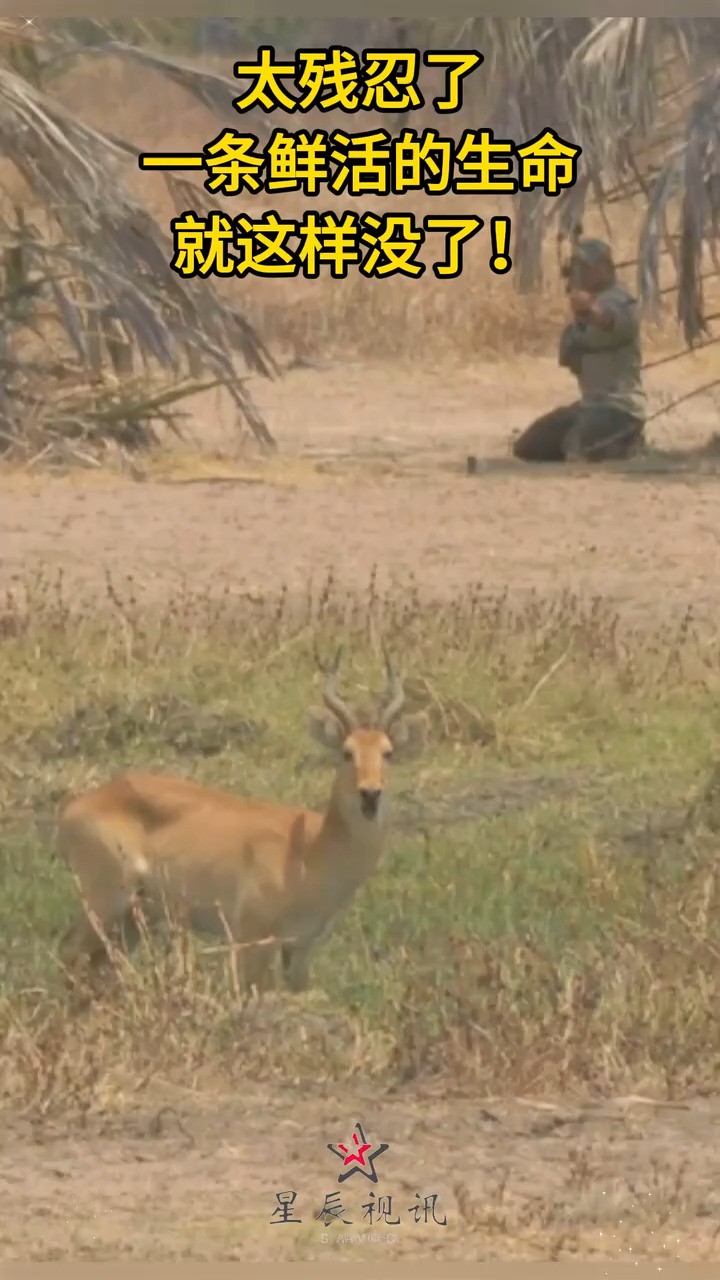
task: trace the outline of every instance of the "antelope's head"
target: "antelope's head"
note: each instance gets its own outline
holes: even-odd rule
[[[310,733],[338,758],[336,792],[348,819],[355,819],[359,816],[371,823],[380,817],[385,789],[388,762],[394,758],[410,758],[420,754],[425,744],[427,733],[427,720],[424,713],[401,715],[405,697],[402,683],[385,652],[387,687],[383,707],[372,727],[361,726],[355,713],[337,693],[337,676],[341,653],[340,648],[332,665],[324,669],[323,708],[309,712]]]

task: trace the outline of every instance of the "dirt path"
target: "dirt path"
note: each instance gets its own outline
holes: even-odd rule
[[[398,1094],[380,1101],[367,1095],[341,1099],[254,1093],[201,1110],[190,1099],[118,1119],[93,1120],[83,1133],[18,1125],[5,1130],[0,1158],[0,1258],[329,1260],[329,1250],[352,1256],[428,1257],[469,1260],[574,1257],[631,1261],[635,1258],[717,1260],[720,1225],[720,1104],[699,1103],[687,1109],[657,1108],[621,1099],[590,1107]],[[348,1141],[358,1120],[371,1143],[388,1142],[388,1150],[376,1159],[377,1186],[358,1173],[338,1187],[339,1162],[326,1146]],[[386,1216],[400,1223],[362,1219],[371,1193],[393,1197]],[[292,1215],[299,1223],[273,1221],[277,1192],[297,1192]],[[330,1193],[337,1191],[345,1222],[315,1220]],[[436,1194],[436,1223],[407,1210]]]
[[[416,576],[425,595],[452,597],[471,583],[518,592],[534,588],[542,593],[564,587],[612,596],[640,614],[649,606],[669,605],[679,610],[692,600],[699,614],[713,607],[720,564],[720,527],[715,484],[701,488],[608,476],[496,477],[435,479],[429,476],[371,482],[312,477],[291,487],[260,484],[143,485],[125,482],[85,489],[61,481],[3,493],[1,586],[32,570],[61,568],[72,591],[103,593],[106,568],[118,581],[130,573],[138,591],[159,597],[185,581],[214,590],[261,591],[284,585],[302,590],[310,574],[320,580],[330,568],[346,587],[365,590],[373,565],[379,565],[381,587]]]
[[[638,617],[650,610],[683,609],[691,600],[698,615],[713,611],[720,558],[720,524],[717,519],[718,474],[646,474],[636,470],[580,472],[559,468],[528,468],[507,460],[507,438],[512,425],[526,421],[548,401],[568,393],[552,367],[540,363],[519,394],[512,369],[456,374],[450,390],[439,374],[378,371],[301,371],[257,391],[283,446],[282,458],[264,467],[249,460],[235,464],[235,480],[173,483],[94,475],[51,481],[35,478],[0,480],[0,588],[38,569],[62,569],[70,589],[102,595],[106,569],[119,579],[131,573],[137,593],[161,596],[184,580],[215,590],[257,591],[281,587],[304,588],[309,574],[321,578],[331,567],[346,586],[363,590],[376,563],[382,585],[414,575],[423,591],[434,596],[455,595],[473,581],[516,592],[564,588],[613,596]],[[693,403],[693,414],[655,432],[658,443],[690,445],[714,429],[715,404],[701,399]],[[494,463],[474,478],[462,473],[468,451]],[[197,431],[222,433],[208,401],[203,406]],[[228,465],[209,462],[208,469],[227,475]]]

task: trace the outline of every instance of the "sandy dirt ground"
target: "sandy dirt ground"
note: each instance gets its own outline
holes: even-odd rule
[[[593,469],[525,466],[508,457],[508,437],[549,404],[569,399],[567,382],[551,360],[531,365],[483,366],[471,371],[389,370],[347,366],[293,370],[277,383],[258,385],[254,390],[281,447],[279,458],[259,464],[212,398],[195,407],[194,438],[224,456],[183,472],[179,458],[148,481],[140,465],[115,478],[90,472],[49,482],[31,473],[0,481],[0,588],[32,571],[61,569],[73,591],[102,593],[106,570],[119,579],[131,573],[136,593],[158,597],[185,581],[214,590],[255,591],[305,587],[309,574],[319,580],[331,567],[342,583],[362,590],[376,564],[382,586],[414,576],[426,594],[455,595],[472,581],[511,591],[571,589],[609,595],[640,619],[650,610],[682,609],[691,600],[698,615],[710,613],[715,599],[720,545],[717,497],[719,465],[668,466],[665,461]],[[718,421],[717,403],[709,394],[658,420],[651,430],[651,444],[661,450],[692,448],[712,436]],[[651,409],[684,389],[669,374],[654,379]],[[478,475],[465,475],[465,459],[470,452],[478,457]]]
[[[386,584],[412,573],[424,592],[437,596],[454,594],[473,581],[514,592],[563,588],[613,596],[633,619],[693,606],[698,614],[713,614],[719,565],[718,477],[708,466],[533,470],[507,460],[507,437],[549,404],[569,398],[567,383],[551,361],[455,372],[331,366],[291,371],[279,384],[257,386],[256,395],[281,446],[280,458],[261,464],[234,435],[218,403],[197,405],[194,433],[218,456],[190,465],[179,456],[151,472],[142,461],[125,477],[93,473],[48,480],[33,473],[0,477],[0,588],[36,572],[61,570],[72,590],[103,594],[105,573],[133,576],[136,591],[158,599],[182,583],[241,592],[300,586],[332,569],[348,587],[365,587],[373,564]],[[588,1109],[565,1101],[548,1106],[426,1095],[319,1099],[302,1090],[290,1095],[244,1096],[203,1111],[194,1099],[90,1122],[85,1129],[5,1123],[0,1151],[0,1256],[7,1258],[324,1258],[338,1255],[443,1256],[457,1258],[593,1256],[603,1259],[715,1257],[720,1220],[720,1107],[702,1100],[680,1109],[614,1100]],[[361,1222],[370,1184],[358,1176],[347,1183],[345,1225],[325,1227],[312,1216],[337,1185],[335,1161],[325,1144],[344,1140],[359,1119],[372,1141],[388,1141],[376,1194],[391,1194],[399,1226]],[[661,450],[695,447],[716,430],[717,404],[709,395],[658,421],[650,441]],[[416,1195],[438,1194],[447,1226],[415,1224],[407,1211]],[[297,1190],[300,1225],[271,1223],[276,1191]],[[683,391],[673,372],[654,380],[651,409]],[[463,473],[468,453],[479,457],[479,474]],[[361,1241],[337,1241],[337,1233],[366,1233]]]
[[[633,1097],[589,1105],[398,1093],[381,1099],[359,1092],[340,1098],[250,1092],[203,1109],[186,1098],[90,1123],[81,1133],[50,1125],[5,1127],[0,1158],[0,1258],[29,1259],[368,1260],[425,1258],[462,1260],[583,1258],[604,1261],[717,1260],[720,1217],[720,1106],[708,1102],[657,1108]],[[375,1162],[377,1184],[357,1173],[338,1186],[342,1166],[326,1144],[349,1143],[358,1121],[368,1142],[389,1146]],[[272,1216],[285,1192],[296,1192],[289,1223]]]

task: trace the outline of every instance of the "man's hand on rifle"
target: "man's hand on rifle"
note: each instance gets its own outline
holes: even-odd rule
[[[585,290],[574,289],[569,292],[569,300],[571,309],[575,317],[579,318],[587,314],[592,308],[594,300],[593,295]]]
[[[572,313],[576,319],[593,323],[602,328],[608,328],[612,326],[613,320],[612,316],[603,311],[598,305],[594,295],[587,291],[577,289],[570,291],[569,298]]]

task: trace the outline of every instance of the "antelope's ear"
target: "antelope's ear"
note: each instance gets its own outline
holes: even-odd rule
[[[425,711],[406,715],[399,719],[392,728],[390,735],[395,753],[400,757],[407,759],[414,758],[421,754],[426,747],[429,729],[429,719]]]
[[[341,752],[346,735],[344,730],[336,718],[326,711],[319,708],[311,708],[307,715],[308,731],[313,738],[326,748],[334,752]]]

